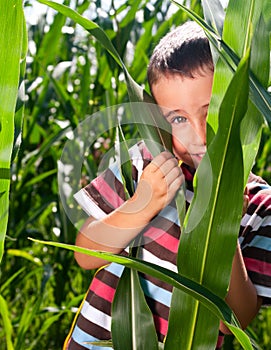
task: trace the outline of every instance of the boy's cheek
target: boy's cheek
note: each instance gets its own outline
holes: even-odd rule
[[[181,142],[176,138],[173,135],[172,140],[172,145],[174,153],[178,158],[182,159],[182,157],[184,157],[188,154],[189,154],[187,147]]]
[[[194,167],[194,165],[191,157],[188,151],[181,143],[174,141],[174,139],[173,138],[172,143],[174,155],[178,158],[176,159],[181,160],[185,163],[193,167]]]

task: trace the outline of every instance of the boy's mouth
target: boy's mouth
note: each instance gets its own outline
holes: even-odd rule
[[[198,166],[204,156],[206,152],[200,152],[198,153],[191,153],[190,155],[196,167]]]
[[[206,152],[202,153],[198,153],[192,154],[192,157],[196,157],[202,159],[204,157],[205,153]]]

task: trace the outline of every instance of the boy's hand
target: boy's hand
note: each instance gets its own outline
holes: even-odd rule
[[[247,210],[249,203],[249,199],[247,187],[246,186],[245,191],[243,197],[243,205],[242,216],[244,216]]]
[[[178,165],[178,162],[174,156],[169,152],[165,151],[160,154],[152,160],[152,161],[144,170],[141,177],[134,196],[130,199],[130,203],[134,203],[134,208],[142,212],[147,221],[148,221],[162,210],[167,205],[171,202],[184,180],[184,176],[181,169]]]

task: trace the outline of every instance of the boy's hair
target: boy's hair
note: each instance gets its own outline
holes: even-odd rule
[[[147,74],[150,88],[159,80],[161,76],[177,74],[181,75],[181,76],[193,78],[195,74],[199,74],[207,70],[214,70],[213,62],[209,42],[203,30],[199,25],[192,21],[188,21],[167,34],[160,41],[154,50],[149,63]]]

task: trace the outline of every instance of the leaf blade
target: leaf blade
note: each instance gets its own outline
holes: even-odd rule
[[[5,0],[0,2],[0,20],[2,24],[2,29],[0,32],[0,39],[1,43],[6,43],[0,51],[0,98],[1,102],[0,111],[0,169],[3,169],[8,172],[10,168],[14,139],[14,118],[18,91],[20,72],[20,63],[22,52],[25,48],[25,41],[23,46],[24,18],[21,0]],[[2,259],[4,247],[4,242],[8,219],[9,197],[10,179],[3,176],[0,180],[0,261]]]
[[[226,295],[231,269],[231,265],[235,249],[236,242],[242,204],[243,182],[242,154],[242,149],[239,135],[240,125],[247,108],[248,84],[248,54],[238,69],[227,91],[220,109],[219,120],[219,127],[216,135],[207,150],[210,160],[209,164],[206,154],[201,162],[196,175],[196,181],[195,195],[189,209],[180,240],[177,264],[180,273],[206,286],[222,298]],[[184,312],[177,312],[177,308],[173,306],[170,311],[169,328],[169,333],[176,332],[175,337],[167,337],[166,342],[168,349],[173,348],[173,342],[178,342],[188,349],[195,349],[205,343],[204,349],[215,347],[216,341],[216,335],[213,330],[218,328],[218,321],[204,308],[191,301],[192,309],[187,308]],[[236,176],[234,187],[234,200],[233,194],[228,192],[229,184],[229,171]],[[214,181],[210,182],[210,187],[206,186],[206,174],[213,174]],[[208,205],[199,199],[208,198],[207,194],[209,190],[211,194]],[[223,204],[231,202],[237,203],[236,207],[230,208]],[[213,270],[213,262],[219,260],[220,264]],[[174,295],[173,300],[176,304],[181,303]],[[177,334],[174,323],[180,325]],[[195,227],[195,221],[199,216],[201,219]],[[205,328],[205,336],[202,340],[202,332]],[[243,87],[241,92],[239,88],[240,82]],[[221,220],[222,211],[226,216]],[[207,339],[207,333],[209,337],[209,343]]]
[[[112,319],[112,334],[113,348],[117,350],[126,350],[149,349],[158,350],[158,341],[154,325],[152,314],[146,302],[144,294],[141,287],[139,277],[137,271],[125,268],[118,285],[112,305],[112,313],[114,316]]]

